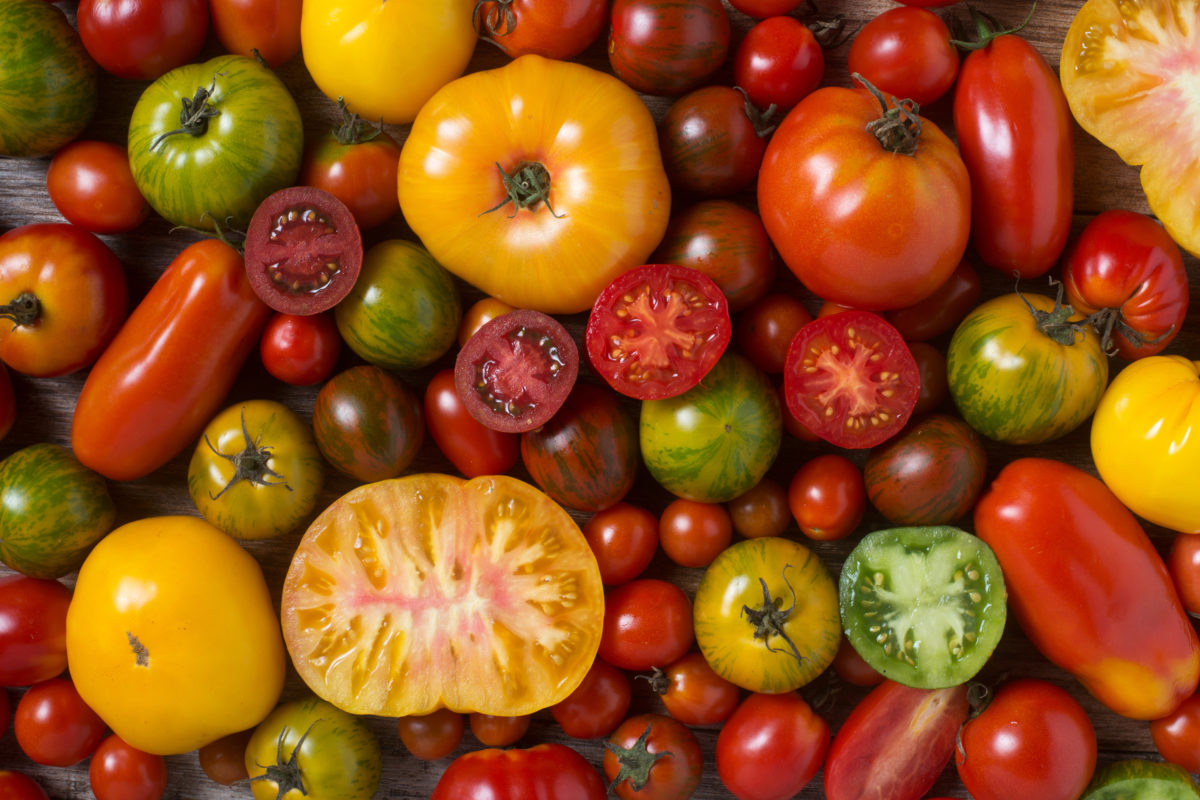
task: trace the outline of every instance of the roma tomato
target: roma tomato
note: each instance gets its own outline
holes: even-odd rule
[[[610,783],[610,789],[622,800],[688,800],[700,784],[704,758],[699,741],[691,729],[673,718],[653,713],[634,715],[624,721],[608,739],[603,758],[603,770]]]
[[[325,460],[342,472],[362,482],[376,481],[400,476],[415,459],[423,441],[425,431],[421,401],[401,378],[379,367],[360,364],[335,375],[318,392],[313,406],[312,423],[316,445]]]
[[[1168,714],[1195,691],[1200,677],[1200,643],[1174,588],[1163,560],[1133,515],[1101,481],[1078,468],[1050,459],[1026,457],[1008,463],[976,505],[973,521],[978,535],[993,548],[1006,577],[1009,604],[1029,639],[1051,661],[1074,675],[1097,699],[1119,714],[1136,719],[1154,719]]]
[[[59,677],[35,684],[23,694],[17,704],[13,720],[13,729],[18,744],[23,752],[36,763],[58,767],[72,766],[91,756],[104,738],[107,728],[105,722],[83,699],[69,678]]]
[[[106,71],[119,77],[134,80],[152,80],[175,68],[196,60],[205,42],[209,25],[209,2],[204,0],[80,0],[77,13],[77,24],[81,40],[91,56]]]
[[[112,480],[135,480],[157,469],[198,439],[205,425],[220,408],[241,367],[257,343],[271,310],[256,297],[247,279],[241,255],[229,245],[213,238],[187,246],[171,263],[146,294],[87,376],[74,411],[71,433],[72,448],[81,462]]]
[[[825,760],[830,744],[830,728],[798,693],[785,692],[780,694],[752,694],[743,701],[721,728],[716,745],[716,767],[723,785],[739,800],[786,800],[795,796],[813,779]]]
[[[807,461],[797,469],[789,483],[787,495],[789,509],[802,533],[812,539],[824,541],[842,539],[854,531],[862,520],[867,504],[867,496],[863,473],[855,463],[842,454],[830,453],[817,456]]]
[[[605,800],[607,793],[603,779],[593,766],[574,750],[562,744],[548,743],[525,749],[488,749],[472,751],[454,760],[440,778],[430,800],[477,800],[482,797],[498,800],[524,800],[553,797],[557,800]]]
[[[520,439],[518,434],[497,431],[482,424],[472,416],[459,396],[455,387],[453,370],[448,368],[436,372],[427,384],[424,397],[424,415],[429,434],[439,449],[465,477],[472,478],[484,475],[506,473],[514,466],[520,453]]]
[[[609,735],[627,715],[632,697],[632,687],[629,677],[624,671],[600,658],[596,658],[579,684],[567,697],[550,707],[550,713],[566,735],[579,739],[593,739]]]
[[[672,717],[687,725],[711,725],[721,723],[731,715],[739,703],[741,695],[739,687],[723,678],[714,671],[702,653],[691,651],[665,668],[656,668],[648,679],[651,687]]]
[[[130,746],[114,734],[110,734],[100,744],[91,757],[88,770],[90,787],[97,800],[157,800],[163,796],[167,785],[167,764],[162,756],[144,752]]]
[[[1167,761],[1178,765],[1190,772],[1200,772],[1200,695],[1194,694],[1182,701],[1178,707],[1167,715],[1150,722],[1150,730],[1153,742],[1160,755]]]
[[[341,348],[341,340],[332,312],[304,315],[287,314],[275,312],[265,326],[259,344],[259,354],[265,370],[279,381],[298,386],[309,386],[321,383],[330,377],[337,364]]]
[[[0,579],[0,687],[27,686],[59,676],[67,667],[66,638],[66,616],[72,590],[57,580],[36,579],[18,575],[7,575]]]
[[[824,75],[825,61],[821,45],[810,28],[795,17],[779,15],[761,20],[750,29],[737,47],[733,61],[734,84],[744,90],[749,100],[759,109],[774,108],[780,114],[785,113],[818,87]]]
[[[688,651],[694,641],[692,601],[677,585],[661,579],[639,578],[608,590],[605,594],[605,604],[603,630],[599,645],[599,656],[616,667],[636,671],[647,671],[654,667],[672,663]]]
[[[609,18],[607,0],[481,0],[475,4],[474,24],[481,38],[494,44],[513,59],[529,53],[562,60],[569,60],[579,55],[598,39]]]
[[[667,0],[615,0],[610,11],[611,26],[608,44],[609,63],[615,75],[638,92],[657,95],[677,95],[701,85],[721,67],[726,58],[731,37],[731,24],[728,14],[720,0],[693,0],[687,3],[678,3]]]
[[[137,227],[148,216],[150,208],[134,181],[127,151],[123,148],[109,142],[94,140],[79,140],[60,149],[51,160],[46,176],[47,191],[54,205],[67,221],[93,233],[106,234],[127,232]]]
[[[622,584],[639,576],[651,562],[657,552],[658,538],[658,518],[647,509],[624,502],[619,502],[593,514],[584,525],[582,530],[596,558],[603,582],[610,586]]]
[[[920,106],[926,106],[941,98],[953,85],[959,69],[960,61],[957,48],[951,41],[950,31],[941,17],[925,8],[910,5],[887,9],[871,19],[854,35],[847,58],[847,68],[853,74],[860,74],[883,92],[898,99],[910,99]]]
[[[213,31],[227,52],[251,57],[256,53],[273,68],[279,68],[300,51],[301,0],[209,0]]]
[[[766,150],[768,136],[775,126],[750,102],[743,90],[713,84],[688,92],[673,102],[658,124],[658,139],[665,171],[674,190],[704,197],[715,197],[731,195],[752,186],[757,176]]]

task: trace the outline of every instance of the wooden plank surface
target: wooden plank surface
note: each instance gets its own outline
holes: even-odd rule
[[[998,651],[980,677],[991,681],[1011,674],[1043,677],[1065,686],[1088,709],[1098,734],[1102,761],[1154,754],[1146,723],[1125,720],[1095,703],[1067,674],[1047,663],[1026,641],[1015,622],[1011,622]],[[71,412],[84,376],[37,380],[14,375],[19,412],[15,428],[0,444],[0,458],[31,443],[47,441],[68,445]],[[1147,211],[1135,171],[1077,128],[1076,231],[1094,214],[1110,207]],[[126,265],[134,298],[139,298],[176,254],[197,237],[192,233],[171,231],[164,221],[154,216],[132,234],[104,238]],[[47,159],[0,159],[0,229],[61,219],[45,193]],[[143,480],[109,484],[122,522],[154,514],[196,514],[186,491],[186,456],[181,456]],[[384,752],[384,779],[377,797],[410,800],[427,797],[450,759],[424,763],[410,756],[399,741],[394,720],[371,718]],[[107,77],[102,80],[99,114],[84,136],[124,144],[128,115],[146,83]],[[0,767],[31,771],[55,798],[89,798],[86,764],[69,769],[39,768],[22,755],[10,730],[0,741]],[[1081,0],[1042,0],[1024,34],[1057,69],[1062,38]],[[249,796],[247,787],[222,788],[204,778],[194,754],[169,758],[170,782],[166,797],[211,800]],[[298,56],[279,71],[302,108],[307,136],[317,134],[334,122],[334,105],[316,89]],[[287,387],[269,378],[253,357],[242,373],[228,401],[260,397],[279,398],[308,418],[316,390]],[[246,544],[259,560],[276,597],[299,533],[276,540]],[[887,0],[820,0],[820,16],[843,17],[851,32],[893,4]],[[537,715],[523,746],[542,741],[567,741],[597,765],[602,752],[601,742],[566,740],[546,711]],[[1092,470],[1086,427],[1035,452]],[[799,464],[830,448],[788,438],[770,475],[785,485]],[[707,761],[702,785],[695,798],[730,798],[720,783],[712,760],[717,728],[698,729]],[[822,711],[835,730],[864,690],[833,683],[832,704]],[[646,474],[629,499],[658,513],[670,499]],[[650,568],[651,574],[671,578],[693,592],[701,571],[674,567],[660,554]],[[827,52],[826,84],[847,85],[845,42]],[[1200,324],[1190,320],[1168,352],[1194,355],[1200,351]],[[990,0],[986,9],[1003,22],[1018,22],[1029,11],[1025,2]],[[454,471],[428,438],[412,471]],[[841,542],[812,544],[835,573],[856,537]],[[991,444],[988,449],[990,474],[1015,457],[1031,450]],[[507,59],[493,47],[478,45],[470,70],[499,66]],[[413,238],[399,217],[368,235],[366,245],[384,238]],[[987,296],[1011,290],[1010,278],[980,266]],[[934,794],[967,797],[951,766],[937,783]],[[640,680],[635,682],[634,710],[662,708]],[[331,501],[355,484],[331,472],[323,500]],[[607,70],[604,41],[597,42],[580,60]],[[949,100],[943,99],[925,112],[949,131]],[[939,11],[953,26],[966,23],[966,6],[958,5]],[[450,364],[450,356],[431,368],[403,376],[418,389],[436,368]],[[735,45],[751,24],[748,18],[734,11]],[[820,775],[798,796],[807,799],[823,798]],[[858,533],[886,526],[885,521],[870,510]],[[1166,531],[1146,527],[1163,552],[1171,539]],[[670,102],[662,98],[645,98],[657,118]],[[305,689],[292,673],[284,696],[297,696]],[[1192,257],[1186,259],[1194,285],[1200,284],[1200,264]],[[582,333],[583,315],[564,319],[575,335]],[[456,755],[480,745],[468,734]],[[463,299],[468,303],[481,295],[462,284]],[[220,45],[211,37],[204,55],[218,54]],[[390,126],[390,133],[403,140],[407,127]],[[797,282],[781,276],[780,284],[799,291]],[[716,82],[731,83],[728,64]],[[74,3],[59,3],[73,19]],[[340,367],[356,363],[347,352]],[[860,465],[865,453],[852,453]],[[794,524],[788,535],[801,536]],[[814,311],[818,303],[804,295]]]

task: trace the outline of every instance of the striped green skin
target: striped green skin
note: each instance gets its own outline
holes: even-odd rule
[[[304,140],[299,108],[285,85],[270,69],[245,56],[223,55],[202,63],[183,65],[161,76],[146,88],[132,111],[128,137],[128,152],[136,185],[154,210],[171,223],[198,229],[234,228],[245,230],[255,209],[269,194],[296,183]],[[213,89],[209,102],[219,111],[201,134],[175,133],[154,144],[160,135],[179,129],[184,98],[191,101],[199,88]]]
[[[78,568],[94,544],[111,530],[116,518],[116,509],[103,477],[81,464],[68,449],[56,444],[38,443],[14,452],[0,463],[0,559],[11,568],[30,577],[50,579],[58,578]]]
[[[1102,765],[1098,768],[1081,800],[1200,800],[1200,789],[1187,771],[1178,765],[1141,759],[1129,759]]]
[[[1097,336],[1090,328],[1077,334],[1075,344],[1061,345],[1039,331],[1021,295],[1014,293],[991,299],[970,312],[953,335],[947,351],[947,377],[950,393],[961,415],[974,429],[990,439],[1011,444],[1031,444],[1051,441],[1072,432],[1092,415],[1108,382],[1108,363]],[[1037,310],[1052,310],[1055,301],[1043,295],[1023,295]]]
[[[643,462],[658,483],[677,496],[703,502],[725,502],[749,490],[766,474],[778,453],[782,435],[782,419],[778,396],[768,377],[741,355],[726,353],[698,385],[676,397],[642,402],[639,430]]]
[[[634,484],[640,463],[637,424],[624,409],[614,392],[598,385],[577,383],[564,404],[551,420],[537,429],[521,434],[521,451],[523,463],[532,478],[544,492],[561,505],[581,511],[594,512],[610,507],[625,497]]]
[[[365,254],[360,274],[350,294],[334,307],[335,320],[344,342],[359,356],[370,363],[394,370],[412,370],[428,366],[445,354],[455,344],[462,313],[461,300],[450,273],[420,245],[406,240],[386,240],[371,247]]]
[[[0,101],[0,156],[33,157],[49,155],[81,134],[93,117],[97,106],[97,67],[88,55],[77,32],[60,9],[44,0],[0,0]]]

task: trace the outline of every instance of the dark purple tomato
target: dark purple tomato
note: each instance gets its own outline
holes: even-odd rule
[[[611,27],[608,48],[609,61],[614,74],[638,92],[655,95],[677,95],[701,85],[717,72],[726,59],[731,37],[731,25],[728,13],[720,0],[615,0],[611,10]]]
[[[673,189],[704,197],[716,197],[732,195],[753,186],[765,153],[770,127],[769,122],[741,91],[731,87],[713,85],[694,90],[677,99],[668,109],[658,125],[659,143],[665,169]]]
[[[945,281],[928,297],[911,306],[884,312],[884,318],[893,325],[907,342],[926,341],[953,331],[966,315],[977,305],[981,292],[981,281],[977,271],[968,261],[962,261]]]
[[[317,395],[312,415],[315,440],[323,456],[334,467],[363,482],[372,482],[398,476],[411,464],[422,444],[425,431],[421,399],[396,376],[374,365],[359,365],[343,371],[326,382]]]

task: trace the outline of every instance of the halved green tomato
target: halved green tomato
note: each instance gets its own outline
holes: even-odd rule
[[[1200,800],[1200,789],[1186,770],[1178,765],[1140,759],[1129,759],[1104,765],[1098,769],[1081,800]]]
[[[298,673],[314,693],[349,713],[395,717],[429,713],[440,708],[502,716],[530,714],[566,698],[584,678],[597,652],[603,620],[603,587],[594,555],[574,520],[557,504],[532,485],[503,475],[468,480],[442,474],[418,474],[359,486],[337,500],[314,520],[296,550],[283,587],[281,618],[285,641]]]
[[[843,629],[852,646],[872,667],[888,678],[912,687],[931,689],[954,686],[969,680],[982,668],[1000,640],[1006,620],[1006,591],[1002,572],[994,553],[982,540],[958,528],[946,526],[922,526],[879,530],[865,536],[847,557],[839,580],[839,604]]]

